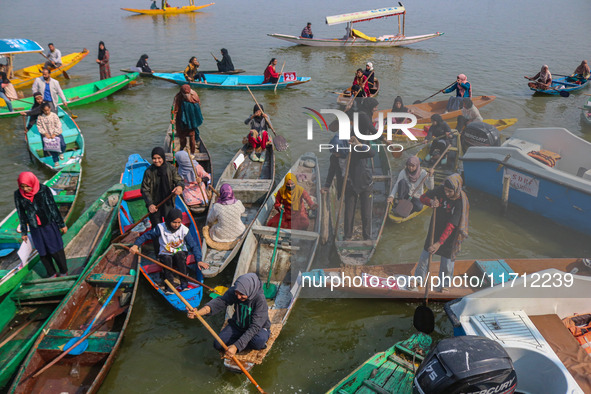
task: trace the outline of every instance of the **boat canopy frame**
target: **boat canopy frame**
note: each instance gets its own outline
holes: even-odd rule
[[[27,53],[43,53],[43,47],[33,40],[16,38],[14,39],[0,39],[0,55],[7,59],[5,72],[6,72],[8,79],[14,78],[13,68],[14,66],[13,56],[16,54]]]
[[[398,35],[405,36],[405,20],[406,10],[402,3],[399,2],[399,6],[389,7],[351,13],[331,16],[326,16],[326,24],[330,26],[343,23],[347,23],[347,28],[348,36],[352,36],[353,24],[356,23],[377,19],[385,18],[393,16],[398,16]],[[402,14],[402,24],[400,17]]]

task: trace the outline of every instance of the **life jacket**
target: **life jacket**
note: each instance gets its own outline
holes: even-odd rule
[[[591,354],[591,314],[586,314],[582,315],[576,315],[564,318],[563,322],[565,325],[581,345],[584,350],[589,354]]]
[[[546,150],[542,150],[538,151],[530,151],[527,155],[551,167],[555,167],[556,163],[561,157],[559,154]]]

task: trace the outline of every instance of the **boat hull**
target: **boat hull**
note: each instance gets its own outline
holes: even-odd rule
[[[181,14],[192,13],[215,4],[216,3],[205,4],[207,5],[197,6],[170,7],[168,7],[165,9],[142,9],[124,8],[120,9],[138,14],[147,15],[168,15]]]
[[[248,87],[251,90],[268,90],[283,89],[288,87],[306,83],[311,81],[311,77],[299,77],[294,81],[284,81],[281,75],[279,83],[275,84],[269,83],[263,84],[264,77],[261,75],[235,75],[205,74],[206,83],[202,82],[189,82],[190,86],[200,88],[231,90],[247,90]],[[183,74],[178,73],[174,74],[158,73],[152,74],[156,78],[165,80],[180,85],[188,84]]]
[[[21,89],[33,84],[34,80],[42,75],[42,70],[44,66],[44,63],[38,64],[14,71],[14,77],[10,79],[15,89]],[[64,71],[67,71],[73,67],[88,55],[89,51],[85,48],[82,52],[70,54],[62,57],[62,66],[56,69],[51,70],[50,74],[52,78],[56,78],[62,75]]]
[[[589,85],[589,78],[580,84],[573,83],[567,81],[568,77],[558,77],[560,78],[553,79],[551,85],[551,89],[544,89],[530,88],[530,90],[540,94],[554,95],[554,96],[558,95],[562,92],[575,92],[583,89]]]
[[[269,36],[296,44],[315,47],[393,47],[409,45],[430,39],[438,37],[445,33],[437,33],[415,36],[397,36],[390,40],[386,41],[371,41],[360,38],[338,39],[310,39],[294,36],[274,33],[276,34],[267,34]]]

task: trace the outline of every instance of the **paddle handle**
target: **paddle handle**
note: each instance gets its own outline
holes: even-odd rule
[[[150,214],[149,212],[146,214],[136,222],[137,223],[132,224],[132,227],[119,236],[115,238],[112,242],[113,243],[117,243],[120,241],[127,235],[140,223],[147,218]],[[156,209],[160,208],[160,206],[161,206],[172,197],[176,194],[172,193],[162,201],[157,205],[156,204]]]
[[[200,285],[205,288],[217,294],[222,295],[214,289],[198,281],[197,280],[170,267],[169,267],[162,263],[139,252],[138,251],[137,255],[151,262],[156,264],[161,267],[169,270],[174,273]],[[131,248],[126,245],[119,244],[120,247],[130,250]]]
[[[430,230],[430,245],[431,247],[434,243],[435,230],[436,218],[436,209],[437,208],[433,209],[432,220],[432,226]],[[428,298],[429,286],[426,282],[425,285],[425,294],[424,292],[425,304],[429,303],[428,302]],[[430,252],[428,258],[427,275],[427,277],[429,272],[432,260],[432,255]]]
[[[0,348],[1,348],[7,343],[10,341],[23,330],[31,324],[34,320],[30,320],[22,326],[20,327],[1,343],[0,344]]]
[[[421,103],[431,98],[440,93],[444,90],[452,86],[452,85],[457,82],[452,82],[452,83],[428,97],[420,101],[416,104]]]
[[[452,145],[450,145],[452,144],[448,145],[444,151],[437,160],[431,169],[433,169],[433,171],[445,156],[448,152]],[[415,190],[420,190],[428,177],[429,176],[425,176],[421,181]]]
[[[226,351],[228,350],[228,346],[224,342],[205,320],[198,312],[197,310],[190,305],[187,301],[176,289],[167,279],[163,280],[170,289],[185,305],[188,311],[190,311],[196,315],[200,321],[204,326],[222,347]],[[255,386],[259,392],[264,393],[265,392],[244,367],[240,361],[235,357],[237,356],[232,356],[232,360],[242,371],[247,377]]]
[[[214,54],[210,52],[210,53],[216,62],[220,61],[214,56],[216,55],[212,55]]]
[[[210,185],[208,185],[208,188],[213,192],[219,197],[220,195],[220,193],[214,188]]]
[[[277,228],[277,230],[275,242],[272,256],[270,264],[269,272],[266,284],[267,288],[268,287],[270,283],[272,275],[272,271],[275,259],[278,244],[282,220],[284,209],[283,205],[281,205],[280,208],[280,216]]]
[[[285,61],[284,61],[280,72],[279,75],[279,76],[274,88],[274,93],[276,93],[277,87],[282,74],[283,74],[283,70],[285,65]]]
[[[86,329],[84,332],[84,335],[88,334],[90,331],[95,322],[102,314],[110,302],[112,298],[120,286],[124,279],[124,275],[121,275],[116,285],[103,305],[99,311],[90,324]]]

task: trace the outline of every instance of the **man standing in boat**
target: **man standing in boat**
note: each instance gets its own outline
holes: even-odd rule
[[[63,104],[67,109],[67,100],[58,81],[52,78],[51,78],[49,69],[44,68],[42,72],[42,76],[35,79],[32,90],[33,94],[39,93],[43,95],[43,101],[49,103],[51,107],[53,112],[57,113],[58,97],[62,99]]]
[[[307,38],[311,39],[313,38],[313,34],[311,28],[311,22],[308,22],[306,26],[307,27],[304,27],[301,33],[301,37],[303,38]]]
[[[249,349],[259,350],[264,349],[269,338],[271,325],[268,314],[268,308],[261,281],[256,273],[248,273],[239,277],[232,287],[228,289],[224,295],[210,301],[202,308],[195,312],[202,316],[214,315],[225,311],[228,306],[234,305],[234,314],[228,321],[228,325],[220,331],[219,336],[228,347],[224,357],[230,358],[238,352]],[[221,352],[224,348],[215,340],[214,347]],[[188,317],[193,319],[197,316],[193,311],[188,311]]]
[[[61,51],[55,47],[53,43],[49,43],[48,46],[49,50],[46,55],[47,60],[45,63],[44,67],[50,69],[54,69],[58,68],[62,66],[62,58]]]

